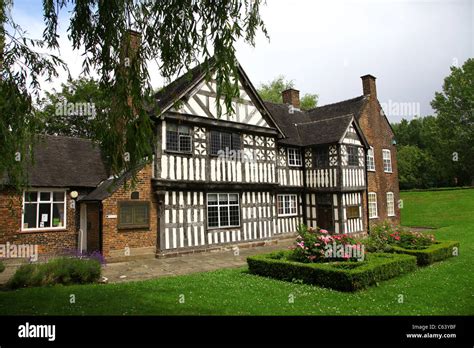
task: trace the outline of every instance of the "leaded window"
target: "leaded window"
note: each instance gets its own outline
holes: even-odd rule
[[[186,153],[190,153],[192,148],[192,144],[191,131],[189,126],[183,125],[171,124],[166,125],[166,131],[167,136],[166,141],[166,146],[167,150]]]
[[[241,150],[241,141],[239,133],[235,133],[216,131],[210,131],[210,153],[213,155],[218,155],[220,151]]]
[[[348,161],[348,165],[351,166],[357,166],[359,165],[359,161],[358,148],[355,146],[347,146]]]

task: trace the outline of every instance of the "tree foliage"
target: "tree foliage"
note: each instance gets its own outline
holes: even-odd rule
[[[397,124],[392,125],[399,145],[398,156],[400,183],[400,188],[421,188],[441,186],[474,185],[474,59],[468,59],[461,68],[452,67],[450,75],[444,79],[443,92],[437,92],[432,102],[433,107],[438,115],[414,119],[410,121],[404,120]]]
[[[263,83],[259,86],[258,91],[261,98],[266,101],[277,103],[282,103],[282,97],[281,93],[285,90],[290,88],[294,88],[294,80],[287,80],[282,74],[273,80],[267,83]],[[318,96],[317,94],[304,94],[300,99],[300,106],[302,110],[308,110],[317,106]]]
[[[451,74],[445,78],[441,92],[436,92],[435,96],[431,104],[436,113],[440,127],[440,133],[444,142],[443,147],[447,155],[457,159],[453,164],[459,181],[466,184],[474,184],[474,59],[470,58],[460,67],[451,67]]]
[[[66,12],[70,13],[68,36],[74,48],[84,55],[83,73],[87,75],[94,69],[99,75],[99,85],[110,105],[106,112],[98,115],[96,131],[100,139],[100,146],[108,158],[110,169],[113,173],[119,173],[134,167],[145,158],[151,158],[154,136],[150,116],[154,103],[146,62],[155,61],[159,63],[161,76],[171,78],[188,69],[198,61],[214,57],[213,76],[217,82],[217,95],[224,100],[226,111],[232,111],[232,99],[239,96],[234,43],[241,39],[254,46],[257,32],[267,33],[259,12],[261,0],[206,0],[200,1],[184,0],[155,1],[149,0],[106,0],[44,0],[43,5],[45,28],[42,41],[28,42],[31,46],[40,45],[53,49],[58,49],[58,24],[60,16]],[[33,87],[38,88],[35,77],[45,74],[52,77],[56,72],[55,65],[60,63],[54,56],[42,57],[35,54],[31,48],[26,49],[26,41],[12,40],[12,35],[6,35],[10,38],[11,46],[5,48],[5,63],[2,69],[2,75],[7,75],[13,62],[25,65],[28,77],[33,81]],[[18,95],[23,95],[24,110],[31,111],[30,90],[26,89],[25,76],[21,75],[10,76],[5,88],[18,89]],[[8,135],[6,142],[9,152],[28,142],[9,130],[10,122],[2,122],[0,133]],[[9,103],[8,108],[9,114],[16,130],[24,123],[21,119],[27,116],[24,112],[11,112],[20,109]],[[11,171],[13,161],[1,159],[0,174]],[[136,35],[131,30],[141,33],[137,46]],[[37,127],[24,132],[31,136]],[[6,24],[6,18],[2,14],[0,24]],[[6,8],[4,0],[0,0],[1,9]],[[218,113],[224,112],[217,102]]]
[[[98,124],[97,119],[103,117],[103,115],[110,106],[110,101],[106,98],[105,93],[101,90],[98,82],[91,78],[80,78],[61,84],[61,91],[46,92],[46,96],[41,100],[40,107],[38,111],[38,118],[41,123],[41,132],[46,134],[70,136],[82,137],[100,141],[100,137],[97,133]]]
[[[57,68],[65,65],[57,56],[38,53],[34,48],[44,48],[45,42],[41,40],[35,40],[27,38],[25,32],[13,20],[11,16],[12,1],[0,0],[0,133],[0,186],[4,184],[6,178],[11,185],[18,188],[25,186],[27,182],[27,176],[25,170],[25,164],[32,159],[31,150],[35,139],[34,135],[40,125],[33,111],[33,99],[38,95],[40,88],[40,77],[44,77],[48,81],[57,76]]]

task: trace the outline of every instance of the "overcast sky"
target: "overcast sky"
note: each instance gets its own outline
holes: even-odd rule
[[[474,0],[405,1],[401,0],[333,0],[329,1],[301,0],[267,0],[267,4],[261,9],[270,37],[270,41],[260,35],[254,48],[241,43],[237,46],[237,57],[255,86],[281,75],[293,80],[301,93],[318,93],[320,106],[361,95],[362,87],[360,76],[369,73],[377,77],[377,89],[378,97],[391,121],[395,122],[404,117],[410,119],[418,112],[423,116],[432,113],[430,104],[435,92],[440,90],[444,77],[448,75],[452,65],[461,66],[466,59],[474,56]],[[40,0],[15,0],[13,14],[16,21],[34,37],[40,37],[44,27]],[[78,77],[81,71],[81,58],[78,52],[73,52],[65,34],[67,27],[67,13],[60,23],[61,40],[61,56],[68,64],[73,77]],[[153,85],[158,87],[164,84],[155,65],[151,64]],[[65,73],[52,84],[43,84],[47,90],[56,87],[67,80]]]

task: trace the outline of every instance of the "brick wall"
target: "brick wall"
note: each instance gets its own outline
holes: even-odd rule
[[[125,252],[126,247],[130,248],[130,254],[134,255],[134,249],[143,248],[151,248],[156,249],[158,228],[157,223],[157,204],[155,196],[152,189],[151,180],[152,176],[151,165],[147,165],[138,173],[136,186],[134,189],[121,187],[117,190],[109,197],[102,202],[103,240],[103,252],[106,257],[112,255],[117,256]],[[139,201],[150,201],[150,225],[148,229],[118,229],[118,202],[131,200],[131,193],[134,191],[139,191]],[[106,216],[108,215],[117,216],[112,218]]]
[[[397,149],[392,143],[394,135],[385,117],[380,113],[381,107],[378,101],[372,94],[368,96],[369,100],[360,116],[359,123],[366,138],[370,146],[374,147],[375,168],[375,172],[368,171],[368,192],[377,192],[377,197],[378,219],[370,219],[370,224],[377,223],[388,219],[394,223],[400,223],[400,211],[398,207],[399,195],[399,188],[397,158]],[[392,173],[384,173],[382,149],[389,149],[391,151],[392,167]],[[387,205],[386,192],[394,192],[395,217],[387,217]],[[364,194],[364,203],[368,201]]]
[[[62,230],[40,231],[29,231],[27,232],[21,231],[22,207],[22,194],[18,194],[14,190],[6,189],[0,192],[0,215],[1,219],[0,226],[0,244],[4,244],[8,242],[12,244],[33,244],[38,245],[38,250],[41,255],[51,255],[60,253],[68,250],[77,249],[78,237],[77,226],[79,222],[79,212],[77,203],[75,209],[71,208],[70,203],[72,199],[68,196],[70,191],[67,192],[67,219],[66,228]]]

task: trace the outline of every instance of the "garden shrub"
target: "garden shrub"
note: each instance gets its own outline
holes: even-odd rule
[[[371,228],[368,238],[364,239],[363,242],[369,252],[391,252],[395,246],[406,249],[421,250],[433,245],[436,241],[433,235],[419,232],[412,232],[403,227],[390,224],[387,220],[382,223],[374,225]]]
[[[337,261],[356,261],[358,258],[363,259],[364,255],[364,251],[360,242],[346,234],[331,234],[326,230],[318,228],[313,228],[302,224],[297,227],[298,235],[289,257],[291,259],[295,261],[306,263]]]
[[[0,273],[4,271],[5,267],[3,263],[0,261]]]
[[[287,251],[283,257],[280,251],[276,256],[274,253],[248,257],[247,261],[250,273],[276,279],[295,282],[295,279],[307,284],[311,284],[342,291],[355,291],[366,288],[383,280],[389,279],[411,271],[415,269],[417,260],[414,256],[401,254],[385,253],[368,253],[364,261],[345,261],[321,263],[307,263],[299,262],[289,259],[291,256],[291,251]]]
[[[435,262],[440,261],[445,259],[456,255],[455,250],[459,251],[459,242],[455,241],[439,241],[423,249],[409,249],[398,246],[394,246],[392,252],[402,254],[406,254],[416,256],[418,265],[423,266],[431,264]]]
[[[24,287],[44,286],[48,285],[61,284],[67,285],[72,284],[79,284],[92,283],[99,280],[101,273],[101,265],[97,260],[83,259],[62,257],[53,259],[46,263],[32,264],[28,264],[20,266],[8,283],[7,286],[14,289]]]

